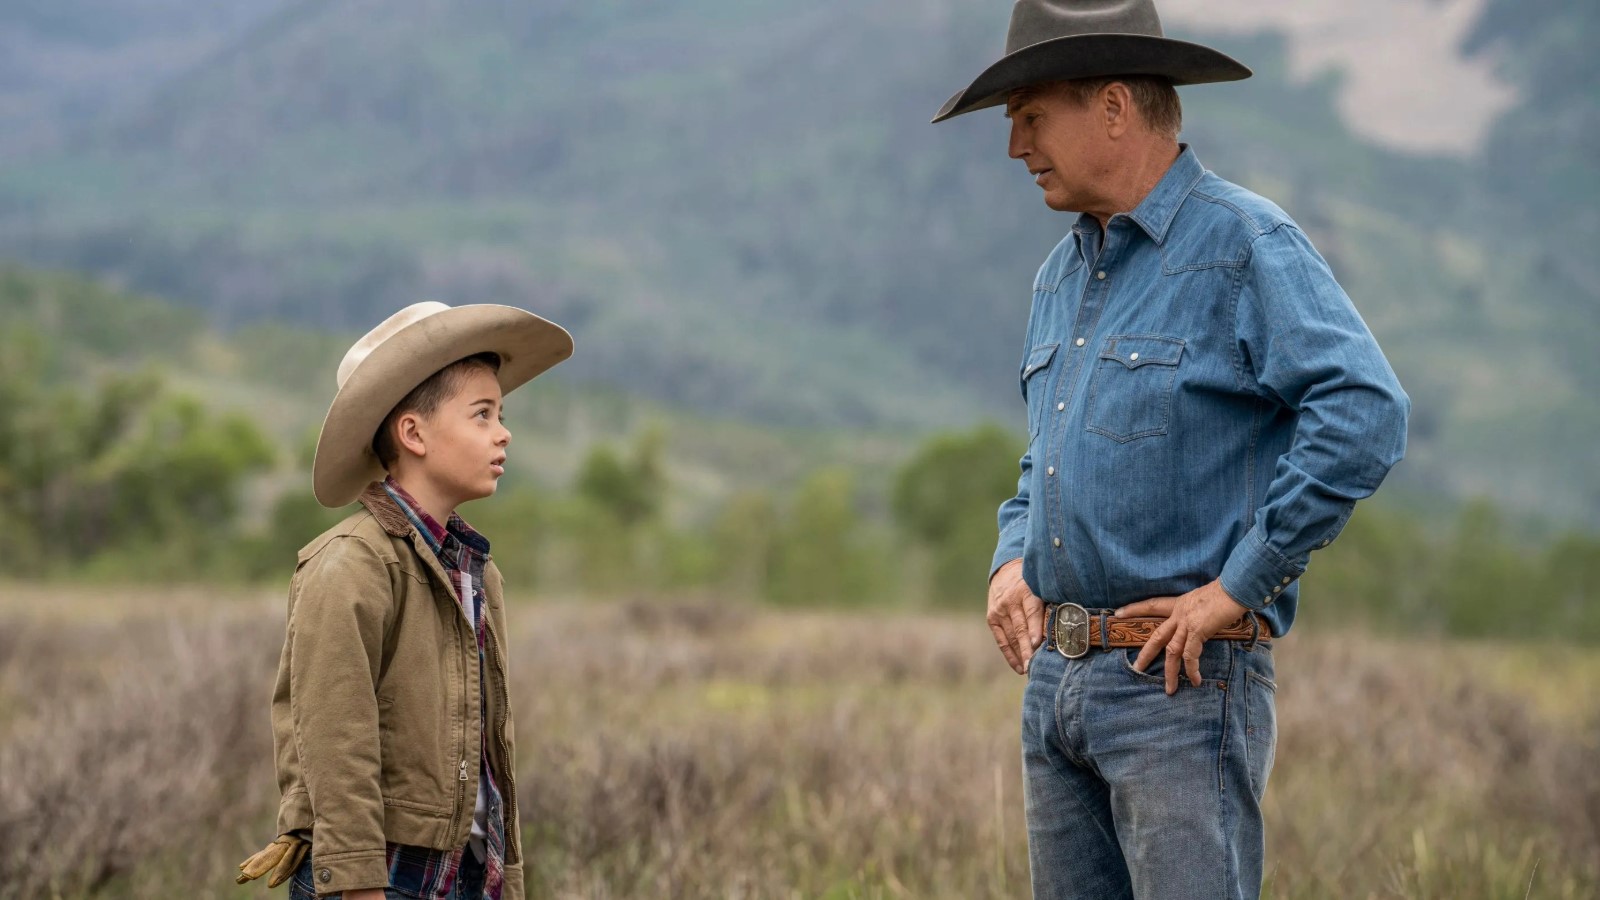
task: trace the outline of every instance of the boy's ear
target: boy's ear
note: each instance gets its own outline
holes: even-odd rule
[[[425,423],[422,416],[417,411],[409,411],[397,416],[394,423],[396,447],[403,451],[407,451],[420,458],[426,455],[426,443],[423,432]]]

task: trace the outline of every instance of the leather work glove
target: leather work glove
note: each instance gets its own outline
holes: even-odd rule
[[[309,842],[293,834],[285,834],[278,837],[271,844],[238,865],[241,872],[236,878],[236,883],[243,884],[260,877],[270,871],[271,875],[267,884],[269,888],[275,888],[290,878],[299,867],[310,847]]]

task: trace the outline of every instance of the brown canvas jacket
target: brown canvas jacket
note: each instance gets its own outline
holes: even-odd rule
[[[502,576],[491,559],[484,575],[488,630],[486,684],[480,684],[476,639],[440,562],[387,493],[376,482],[359,498],[363,508],[301,549],[289,592],[286,634],[272,705],[277,777],[282,795],[277,822],[278,831],[312,830],[315,887],[320,894],[387,886],[386,841],[445,850],[463,846],[469,837],[480,767],[480,692],[486,690],[490,761],[504,795],[507,841],[504,897],[523,897],[523,861],[515,780],[515,738],[508,697]]]

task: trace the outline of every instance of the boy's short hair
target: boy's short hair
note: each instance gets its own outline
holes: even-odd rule
[[[372,439],[372,449],[386,470],[399,458],[399,448],[393,436],[393,424],[402,415],[412,411],[424,416],[430,416],[443,401],[459,390],[462,377],[472,370],[482,368],[498,374],[501,363],[500,355],[492,352],[482,352],[460,359],[435,372],[407,394],[386,416]]]

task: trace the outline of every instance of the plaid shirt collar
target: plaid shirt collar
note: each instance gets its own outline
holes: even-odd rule
[[[490,551],[489,542],[455,513],[451,514],[446,525],[442,525],[423,508],[424,507],[390,475],[382,483],[385,490],[399,507],[436,555],[442,555],[449,546],[452,537],[476,554],[487,557]]]

